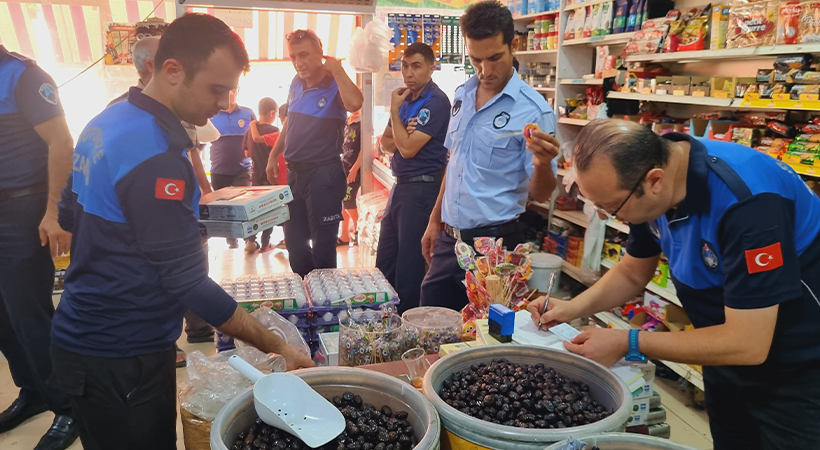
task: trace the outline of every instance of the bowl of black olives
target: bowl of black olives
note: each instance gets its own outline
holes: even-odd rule
[[[695,450],[694,448],[673,442],[667,439],[631,433],[604,433],[577,439],[577,440],[587,445],[585,450]],[[570,448],[578,448],[578,445],[572,446],[568,441],[563,441],[546,448],[545,450],[566,450]]]
[[[334,404],[341,411],[347,422],[345,430],[342,434],[321,449],[370,450],[439,450],[440,424],[438,415],[430,402],[414,388],[396,378],[365,369],[342,367],[321,367],[290,372],[302,378],[315,390]],[[226,404],[213,421],[210,438],[211,450],[309,450],[307,446],[295,437],[262,423],[255,412],[252,387]]]
[[[541,450],[547,445],[572,437],[624,430],[631,405],[631,394],[625,384],[609,369],[591,360],[566,352],[539,347],[499,345],[478,347],[457,352],[438,361],[427,371],[423,383],[423,391],[439,413],[443,428],[460,438],[488,448],[508,448]]]

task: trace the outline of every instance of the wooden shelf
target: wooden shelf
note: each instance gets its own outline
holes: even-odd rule
[[[665,288],[659,286],[653,282],[649,281],[645,289],[658,295],[664,299],[678,306],[683,307],[679,299],[676,295],[676,293],[673,289]],[[614,267],[616,263],[615,263],[608,259],[602,259],[601,266],[610,269]]]
[[[629,32],[627,33],[622,33],[599,36],[584,38],[579,38],[568,40],[564,40],[561,45],[563,46],[582,45],[612,45],[625,44],[629,42],[635,33],[636,32]]]
[[[514,55],[517,56],[522,56],[553,55],[557,55],[558,51],[556,48],[551,50],[534,50],[520,51],[516,51]]]
[[[380,161],[374,159],[372,162],[372,172],[375,178],[386,187],[391,190],[395,183],[395,178],[393,177],[391,169],[390,169]]]
[[[524,23],[535,20],[536,18],[547,15],[552,15],[559,14],[561,10],[550,10],[552,11],[547,11],[519,16],[513,16],[513,21],[516,22],[524,22]]]
[[[663,103],[687,104],[691,105],[721,107],[731,107],[735,99],[726,99],[707,97],[679,96],[672,95],[654,94],[624,93],[622,92],[612,91],[607,94],[607,98],[629,100],[646,101]]]
[[[556,88],[552,87],[553,88],[547,87],[533,87],[533,89],[540,93],[548,93],[555,92],[556,90]]]
[[[698,388],[704,391],[703,375],[695,369],[689,365],[663,360],[659,361],[668,367],[680,376],[688,381]],[[627,330],[633,328],[629,323],[611,312],[600,312],[595,314],[595,318],[606,325],[614,328]]]
[[[586,217],[582,211],[564,211],[556,210],[552,213],[554,217],[557,217],[584,228],[588,227],[589,223]]]
[[[599,85],[603,84],[603,78],[577,78],[575,79],[561,79],[559,84],[564,85],[576,85],[580,86]]]
[[[581,275],[581,269],[564,261],[562,264],[562,271],[580,283],[588,287],[593,284],[584,279]]]
[[[628,234],[629,233],[630,229],[629,225],[619,221],[611,220],[613,219],[608,219],[606,224],[607,226],[616,230],[620,232]]]
[[[583,126],[587,125],[590,121],[591,120],[581,119],[575,119],[562,117],[558,119],[558,123],[568,125]]]
[[[820,53],[820,44],[800,44],[798,45],[783,45],[729,49],[704,50],[687,52],[664,53],[633,55],[627,57],[625,62],[657,62],[680,63],[705,62],[716,60],[724,61],[729,60],[759,59],[770,58],[780,55],[812,53]]]

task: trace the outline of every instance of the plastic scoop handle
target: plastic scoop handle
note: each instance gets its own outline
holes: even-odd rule
[[[230,365],[253,383],[257,383],[258,380],[264,376],[264,374],[240,357],[236,355],[232,355],[234,356],[229,357],[228,362]]]

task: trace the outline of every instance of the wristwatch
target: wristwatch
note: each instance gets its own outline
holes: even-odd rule
[[[639,349],[639,338],[638,338],[640,330],[636,329],[630,329],[629,332],[629,348],[628,352],[625,356],[626,361],[633,362],[646,362],[647,359],[646,356],[641,353]]]

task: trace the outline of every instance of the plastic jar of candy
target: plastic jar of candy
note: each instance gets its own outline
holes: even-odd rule
[[[409,338],[418,346],[424,348],[428,354],[438,353],[440,345],[448,343],[461,342],[463,326],[463,320],[460,312],[446,308],[438,307],[418,307],[406,311],[402,316]]]
[[[413,343],[409,340],[401,318],[395,314],[388,317],[371,317],[367,320],[367,315],[354,312],[353,320],[349,317],[344,317],[339,320],[339,365],[348,366],[356,366],[396,361],[400,360],[403,353],[413,347]]]

